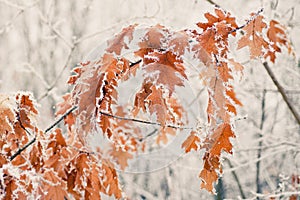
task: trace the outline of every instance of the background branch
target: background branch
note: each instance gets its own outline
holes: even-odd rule
[[[300,117],[293,105],[289,100],[286,94],[284,89],[280,84],[276,78],[273,72],[270,68],[267,62],[264,62],[263,65],[275,85],[280,93],[283,99],[287,105],[289,109],[293,115],[298,124],[300,125]]]

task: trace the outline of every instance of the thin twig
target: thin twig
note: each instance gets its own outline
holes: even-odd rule
[[[217,7],[221,7],[219,5],[212,0],[208,0],[206,1],[213,5]]]
[[[0,34],[1,34],[5,33],[5,29],[13,24],[14,21],[23,13],[24,13],[25,10],[23,9],[21,10],[19,10],[12,18],[12,19],[3,26],[0,28]]]
[[[278,199],[282,199],[284,197],[291,197],[293,195],[300,195],[300,191],[289,191],[287,192],[283,192],[276,194],[254,194],[258,197],[262,197],[264,199],[272,199],[270,198],[276,199],[274,198],[278,197]]]
[[[280,92],[278,90],[274,89],[262,89],[257,88],[253,89],[249,89],[246,91],[254,93],[252,92],[259,92],[259,93],[264,90],[268,92],[276,93]],[[285,93],[294,94],[299,94],[300,92],[300,90],[294,89],[285,89]]]
[[[59,73],[57,77],[55,79],[47,89],[48,90],[37,99],[38,102],[42,100],[44,98],[48,96],[49,92],[53,90],[58,81],[61,77],[62,76],[65,69],[67,68],[72,56],[72,54],[74,51],[76,47],[76,44],[73,44],[75,45],[71,48],[64,65],[62,69]]]
[[[52,129],[58,124],[68,115],[78,108],[79,107],[75,106],[70,109],[63,115],[50,126],[44,131],[46,133],[50,131]]]
[[[246,23],[241,26],[234,29],[230,31],[229,32],[228,34],[235,32],[236,32],[241,29],[242,29],[255,19],[258,15],[262,13],[264,9],[262,7],[259,11],[252,16],[251,17],[250,19],[246,21]]]
[[[159,126],[172,128],[177,129],[193,130],[195,128],[190,127],[186,127],[173,125],[167,124],[169,125],[164,125],[160,123],[156,122],[154,122],[138,119],[132,118],[128,118],[114,115],[100,111],[99,112],[100,114],[110,117],[115,118],[120,120],[124,120],[136,122],[150,125],[155,125]]]
[[[49,127],[43,132],[46,133],[50,131],[52,129],[59,123],[68,115],[76,109],[77,109],[77,106],[75,106],[70,109],[63,115],[57,120]],[[14,154],[9,158],[10,160],[11,161],[19,155],[31,145],[36,141],[36,135],[32,140],[23,147],[21,148]],[[23,126],[20,127],[24,128],[26,130]]]
[[[19,122],[22,129],[25,130],[26,133],[30,135],[32,134],[26,129],[21,121],[19,113],[17,115],[17,119]]]
[[[277,154],[290,151],[297,151],[297,148],[289,148],[289,146],[288,146],[283,149],[277,151],[273,151],[268,154],[265,155],[260,157],[259,159],[255,158],[257,159],[248,160],[247,162],[243,163],[239,164],[241,165],[236,166],[233,168],[226,170],[224,170],[224,173],[226,173],[236,170],[240,168],[245,167],[249,165],[265,159],[275,155],[279,155]]]
[[[9,158],[11,162],[15,157],[16,157],[22,153],[20,152],[22,152],[26,149],[32,144],[36,141],[36,137],[35,136],[32,140],[23,147],[21,148],[14,154]]]
[[[18,12],[12,17],[10,21],[5,24],[5,25],[0,28],[0,35],[4,33],[6,28],[12,25],[15,20],[22,14],[26,11],[25,10],[33,7],[40,1],[38,0],[29,5],[25,6],[20,6],[12,3],[8,1],[1,0],[0,3],[3,3],[8,6],[18,9]]]
[[[267,62],[264,62],[263,65],[275,85],[283,98],[283,99],[287,105],[289,109],[293,115],[299,125],[300,125],[300,117],[293,105],[289,100],[284,89],[280,84],[276,78],[273,72],[270,68]]]
[[[142,61],[142,59],[139,60],[135,62],[131,62],[129,66],[132,67],[137,64],[141,63]]]
[[[144,137],[137,139],[141,142],[145,140],[145,139],[155,134],[158,130],[159,129],[154,129],[153,131],[149,133]]]

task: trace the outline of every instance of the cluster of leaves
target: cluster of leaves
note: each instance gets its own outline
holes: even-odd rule
[[[72,196],[77,199],[83,198],[90,199],[100,199],[100,193],[111,195],[115,195],[116,198],[121,198],[121,191],[113,164],[107,160],[101,158],[100,154],[87,152],[86,148],[79,141],[74,134],[68,136],[68,140],[64,137],[60,129],[56,129],[48,134],[38,129],[35,124],[36,118],[38,113],[34,102],[30,93],[18,93],[15,98],[4,95],[0,95],[1,137],[1,152],[0,169],[1,173],[0,184],[1,191],[0,195],[2,199],[63,199]],[[33,144],[28,150],[18,153],[26,144]]]
[[[1,151],[0,158],[1,171],[0,176],[1,195],[7,199],[28,197],[46,199],[80,198],[93,199],[100,199],[100,193],[114,196],[118,199],[122,197],[121,189],[118,180],[115,162],[122,170],[128,166],[128,159],[134,158],[134,153],[146,150],[141,130],[135,122],[142,120],[128,120],[140,118],[147,114],[156,118],[155,124],[161,126],[155,142],[168,144],[168,135],[175,135],[187,121],[184,108],[176,94],[176,88],[184,86],[184,82],[189,81],[185,64],[187,57],[199,63],[199,84],[203,83],[207,87],[208,97],[207,115],[208,129],[204,131],[196,127],[192,129],[189,136],[181,144],[186,153],[192,150],[198,151],[203,148],[205,152],[203,157],[204,165],[199,175],[202,181],[201,187],[213,193],[213,186],[222,172],[221,152],[233,153],[230,138],[235,137],[233,126],[233,118],[237,113],[237,107],[242,105],[236,96],[233,85],[234,73],[243,71],[243,66],[229,57],[228,37],[237,38],[238,49],[248,47],[250,51],[250,58],[269,58],[274,63],[277,52],[281,52],[281,46],[285,46],[291,51],[284,29],[277,21],[272,20],[268,27],[259,13],[252,14],[250,19],[242,26],[238,26],[234,17],[228,12],[215,8],[215,14],[205,13],[207,22],[197,24],[197,30],[172,31],[160,25],[142,29],[135,25],[126,28],[108,42],[100,58],[82,63],[74,71],[68,82],[74,89],[63,97],[64,101],[58,105],[57,116],[63,116],[67,129],[66,134],[60,129],[42,131],[34,124],[38,113],[31,95],[27,93],[18,93],[15,98],[4,95],[0,96]],[[134,101],[124,105],[118,105],[118,85],[136,75],[138,69],[142,74],[143,78],[140,88],[134,96]],[[87,141],[87,136],[97,132],[102,132],[109,142],[111,148],[105,153],[102,148],[93,152]],[[132,62],[123,56],[128,51],[133,52],[138,61]],[[243,37],[236,33],[240,30],[244,31]]]

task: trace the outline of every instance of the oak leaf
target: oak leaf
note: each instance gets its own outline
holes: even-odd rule
[[[56,116],[64,115],[68,110],[72,108],[73,104],[73,100],[71,95],[69,92],[62,97],[64,101],[60,103],[57,104],[58,109],[57,110],[55,114],[56,114]],[[69,113],[64,119],[65,124],[67,124],[69,129],[70,130],[73,124],[74,126],[75,122],[75,117],[73,113]]]
[[[216,8],[215,11],[216,16],[213,15],[209,13],[205,13],[204,15],[208,22],[204,23],[199,22],[197,25],[198,27],[203,29],[204,31],[212,27],[218,23],[223,22],[229,25],[230,28],[229,31],[233,30],[233,29],[238,27],[238,25],[236,23],[235,17],[231,17],[231,15],[230,13],[223,10],[219,8]]]
[[[270,42],[270,47],[264,56],[265,58],[270,57],[271,62],[275,62],[276,57],[275,53],[280,53],[281,51],[281,50],[280,46],[284,46],[288,49],[288,53],[292,53],[292,48],[286,34],[285,28],[277,21],[275,20],[271,20],[269,26],[267,33],[267,36]]]
[[[126,44],[125,39],[128,39],[129,44],[130,42],[133,38],[133,32],[135,31],[135,27],[138,25],[132,25],[130,26],[125,28],[117,35],[113,38],[107,42],[108,47],[107,47],[106,51],[110,53],[114,53],[118,55],[121,55],[122,48],[129,49],[128,45]]]
[[[162,127],[160,130],[156,139],[156,143],[159,144],[162,142],[163,144],[167,144],[168,142],[168,135],[170,135],[175,136],[176,134],[176,129],[169,127]]]
[[[114,146],[111,151],[110,154],[116,161],[120,167],[122,171],[123,170],[128,166],[128,160],[133,158],[133,155],[127,151],[122,150],[121,148],[117,148]]]
[[[208,137],[204,143],[206,145],[202,146],[208,150],[203,158],[204,162],[204,167],[200,173],[199,176],[201,177],[202,181],[201,188],[204,188],[211,192],[213,192],[213,184],[218,178],[218,173],[222,173],[222,169],[220,161],[221,152],[224,151],[228,153],[232,154],[232,145],[230,141],[230,138],[235,136],[230,125],[231,124],[224,123],[214,130],[213,131],[212,135]]]
[[[192,131],[188,137],[182,144],[181,148],[184,148],[185,149],[185,153],[187,153],[191,151],[192,149],[196,151],[199,149],[200,139],[196,134],[198,134],[194,131]]]
[[[50,170],[46,170],[43,174],[43,184],[40,186],[42,191],[44,191],[40,194],[43,199],[47,200],[60,199],[64,199],[68,197],[68,195],[66,191],[66,182],[60,179],[54,171]]]
[[[268,50],[268,42],[263,38],[262,34],[262,30],[267,27],[266,23],[262,21],[264,17],[260,15],[258,15],[246,25],[243,29],[246,32],[244,36],[238,41],[238,45],[237,49],[240,49],[244,47],[248,46],[250,51],[250,58],[252,59],[263,55],[263,48]]]
[[[0,95],[0,124],[1,124],[0,128],[0,132],[3,133],[8,133],[13,131],[13,122],[16,120],[14,110],[13,112],[14,107],[14,104],[11,97],[7,95],[1,94]],[[1,145],[0,144],[1,150],[3,145]]]

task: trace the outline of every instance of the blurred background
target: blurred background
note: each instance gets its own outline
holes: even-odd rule
[[[276,77],[285,90],[290,101],[300,114],[300,64],[299,60],[300,50],[300,0],[255,0],[251,1],[241,0],[185,0],[81,0],[73,1],[45,0],[0,0],[0,93],[13,93],[20,90],[31,91],[34,95],[40,107],[40,127],[45,128],[55,120],[55,105],[62,100],[62,95],[71,90],[66,83],[72,69],[79,63],[96,47],[100,45],[127,26],[136,23],[148,26],[152,25],[161,24],[173,30],[178,30],[196,27],[195,23],[205,20],[204,13],[213,12],[215,4],[232,13],[237,19],[238,24],[243,24],[248,19],[251,12],[257,12],[260,8],[264,8],[263,14],[267,20],[273,19],[277,20],[286,27],[297,57],[292,57],[284,50],[277,60],[275,64],[269,64]],[[299,199],[300,151],[300,128],[263,66],[260,60],[249,61],[245,51],[235,51],[236,45],[232,42],[229,46],[232,50],[232,57],[243,64],[245,68],[243,78],[236,85],[237,96],[245,105],[239,109],[240,117],[248,116],[236,122],[236,128],[237,138],[233,139],[234,147],[233,155],[224,155],[223,159],[224,173],[217,186],[218,195],[214,196],[199,188],[201,181],[198,177],[202,164],[202,153],[190,153],[178,159],[163,169],[146,173],[129,173],[121,172],[121,183],[126,194],[133,199],[258,199],[269,199],[270,195],[275,195],[276,199]]]

